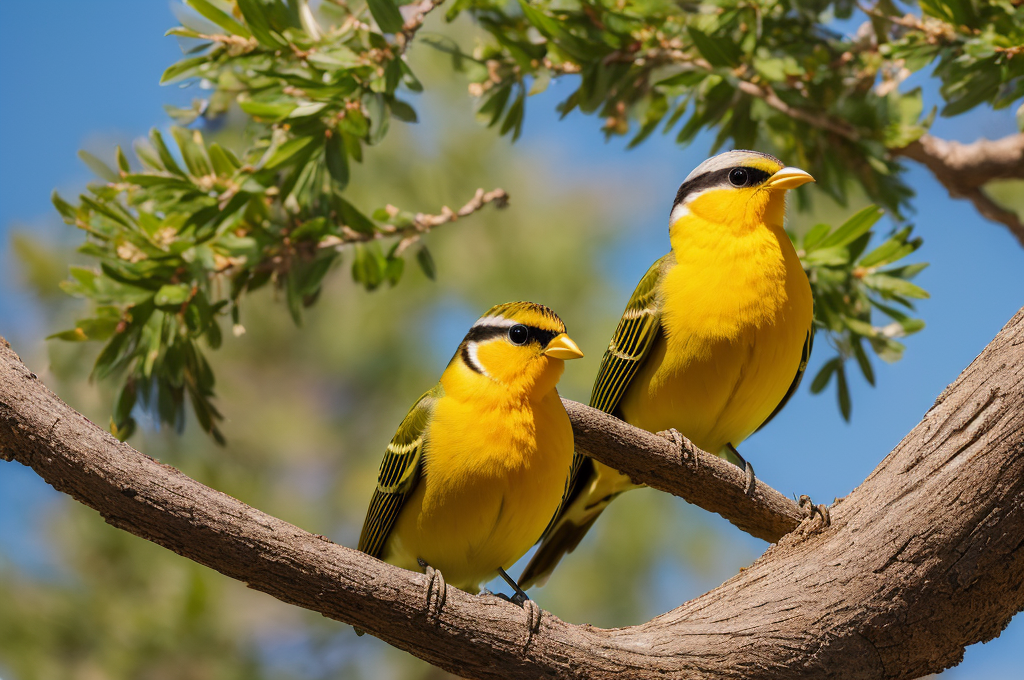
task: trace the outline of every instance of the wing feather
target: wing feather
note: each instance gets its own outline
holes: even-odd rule
[[[427,429],[435,402],[444,395],[443,389],[439,383],[433,389],[422,395],[406,416],[387,448],[380,467],[377,486],[372,497],[359,540],[358,549],[372,556],[380,558],[385,544],[406,499],[416,486],[420,476]]]

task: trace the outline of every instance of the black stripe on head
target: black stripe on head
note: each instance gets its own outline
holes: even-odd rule
[[[761,169],[748,166],[735,166],[703,173],[686,181],[680,186],[673,204],[673,209],[689,197],[710,188],[744,188],[755,187],[761,184],[771,177],[771,174]]]
[[[480,343],[500,337],[508,337],[509,330],[514,326],[481,325],[472,327],[465,337],[459,349],[459,353],[465,365],[475,372],[483,373],[473,360],[469,352],[470,343]],[[529,332],[527,344],[535,342],[539,343],[542,348],[547,346],[559,333],[524,324],[514,324],[524,326]]]

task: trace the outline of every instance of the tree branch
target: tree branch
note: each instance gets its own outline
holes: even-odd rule
[[[937,138],[927,134],[905,147],[889,150],[895,155],[912,159],[927,167],[948,191],[951,197],[971,200],[979,212],[988,219],[1004,224],[1024,247],[1024,224],[1016,213],[1000,206],[983,192],[982,185],[997,179],[1024,179],[1024,133],[1018,133],[996,140],[981,139],[968,144]]]
[[[586,677],[591,678],[915,678],[959,662],[965,645],[993,638],[1024,605],[1024,411],[1024,309],[942,395],[922,421],[857,489],[833,506],[831,527],[820,530],[810,522],[787,536],[752,565],[715,590],[645,624],[611,631],[571,625],[532,607],[521,608],[494,597],[473,596],[443,585],[443,580],[398,569],[290,525],[209,488],[113,439],[48,391],[5,344],[0,342],[0,457],[28,465],[59,490],[98,510],[107,521],[285,601],[358,626],[438,666],[470,678]],[[592,445],[591,434],[583,430],[580,439]]]
[[[441,213],[437,215],[417,213],[411,222],[404,226],[386,224],[371,232],[360,232],[346,226],[342,228],[343,237],[329,235],[318,241],[317,248],[339,248],[355,243],[359,243],[395,237],[402,237],[394,255],[401,255],[406,249],[435,227],[450,223],[479,211],[485,206],[493,202],[497,209],[503,209],[508,206],[509,196],[502,188],[496,188],[488,192],[478,187],[473,198],[455,212],[447,206],[442,206]],[[392,220],[400,211],[389,204],[388,208]]]
[[[714,455],[699,449],[684,437],[681,447],[664,437],[641,430],[601,411],[564,398],[563,403],[572,423],[576,449],[606,465],[625,472],[635,481],[683,498],[693,504],[720,515],[745,532],[769,542],[775,542],[794,529],[808,515],[798,504],[758,479],[750,496],[746,494],[746,476],[740,468]]]

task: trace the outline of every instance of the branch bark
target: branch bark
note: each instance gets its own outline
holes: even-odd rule
[[[98,510],[107,521],[280,599],[357,626],[440,667],[470,678],[586,677],[591,678],[915,678],[959,662],[965,645],[993,638],[1024,605],[1024,329],[1024,309],[941,396],[922,421],[854,492],[834,505],[830,528],[807,522],[772,547],[751,566],[715,590],[645,624],[611,631],[570,625],[547,613],[444,587],[442,579],[397,569],[265,514],[201,484],[113,439],[50,393],[4,343],[0,343],[0,456],[29,465],[53,486]],[[638,465],[630,472],[654,477],[658,468]],[[585,430],[579,434],[588,444],[600,439]]]
[[[890,150],[895,155],[912,159],[927,167],[954,198],[965,198],[971,201],[982,215],[991,220],[1004,224],[1024,247],[1024,224],[1016,213],[1000,206],[983,192],[983,185],[995,179],[1024,179],[1024,133],[1018,133],[996,140],[981,139],[968,144],[937,138],[927,134],[905,147]]]
[[[699,449],[684,437],[680,446],[662,436],[649,433],[598,410],[564,398],[563,403],[573,425],[575,447],[581,452],[605,464],[629,474],[632,480],[683,498],[693,504],[720,515],[745,532],[769,542],[775,542],[796,528],[808,514],[795,502],[758,479],[750,495],[746,494],[746,476],[740,468],[714,455]]]

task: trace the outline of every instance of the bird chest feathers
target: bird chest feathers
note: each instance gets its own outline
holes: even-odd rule
[[[810,288],[792,244],[781,226],[760,223],[752,228],[725,228],[691,215],[684,229],[675,229],[672,240],[676,263],[664,276],[659,292],[663,317],[663,334],[652,348],[651,354],[620,407],[629,422],[654,432],[676,426],[701,447],[716,453],[728,443],[738,444],[761,424],[783,397],[799,365],[804,340],[811,325],[812,303]]]

